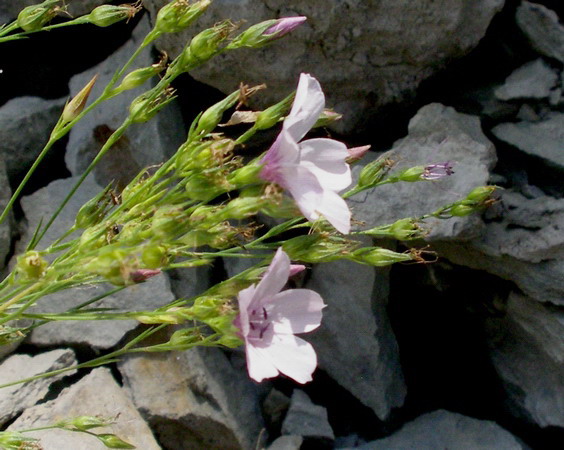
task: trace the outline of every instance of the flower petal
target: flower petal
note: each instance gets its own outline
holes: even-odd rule
[[[323,189],[317,178],[308,168],[300,166],[293,166],[283,169],[283,174],[285,181],[284,187],[288,190],[294,199],[299,209],[308,220],[316,220],[320,217],[316,210],[322,199],[324,194]]]
[[[300,141],[313,126],[319,117],[323,110],[325,105],[325,98],[319,82],[309,74],[301,73],[292,109],[284,121],[283,130],[286,130],[296,142]]]
[[[350,231],[351,213],[345,200],[338,194],[332,191],[326,190],[320,203],[317,207],[317,212],[323,215],[327,221],[328,221],[340,232],[347,235]]]
[[[247,343],[246,348],[247,369],[250,377],[260,383],[263,379],[270,378],[277,376],[279,372],[275,366],[271,359],[265,351],[265,348],[259,348]]]
[[[317,357],[315,351],[311,345],[302,339],[293,335],[281,334],[280,335],[274,334],[271,342],[268,347],[254,349],[256,353],[260,353],[274,365],[278,371],[293,379],[299,383],[303,384],[312,380],[312,375],[317,365]]]
[[[293,289],[280,292],[275,296],[265,305],[275,333],[282,333],[293,334],[309,332],[319,327],[322,317],[322,309],[326,306],[318,293],[308,289]]]
[[[300,160],[299,164],[306,167],[316,175],[324,189],[330,189],[334,191],[341,191],[350,185],[352,181],[350,167],[345,161],[348,155],[347,147],[342,143],[338,141],[330,139],[319,138],[304,141],[299,144],[300,152]]]
[[[249,334],[250,329],[249,320],[249,316],[248,312],[254,297],[254,294],[256,290],[256,286],[254,285],[240,291],[237,297],[239,309],[239,314],[237,317],[237,323],[235,324],[241,331],[244,338]]]
[[[257,286],[253,296],[253,299],[249,305],[249,308],[253,308],[266,301],[280,292],[280,291],[288,281],[290,269],[290,260],[287,254],[280,247],[275,254],[268,268]]]

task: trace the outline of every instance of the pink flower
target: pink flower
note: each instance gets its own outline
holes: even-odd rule
[[[345,201],[337,193],[349,186],[352,180],[349,166],[345,161],[349,156],[347,148],[343,143],[330,139],[318,138],[299,142],[313,126],[319,117],[325,106],[325,98],[318,81],[307,74],[301,74],[292,109],[284,121],[282,130],[262,161],[264,165],[259,176],[265,180],[279,184],[291,194],[300,210],[308,220],[316,220],[323,216],[339,231],[345,234],[350,231],[351,214]]]
[[[238,299],[240,312],[234,324],[241,330],[241,335],[245,342],[248,372],[250,377],[259,382],[266,378],[274,377],[282,373],[302,384],[312,380],[312,374],[317,365],[316,353],[311,345],[293,334],[309,332],[320,326],[322,315],[321,311],[325,306],[321,297],[313,291],[306,289],[294,289],[280,292],[288,280],[291,269],[289,257],[280,247],[259,283],[239,292]]]

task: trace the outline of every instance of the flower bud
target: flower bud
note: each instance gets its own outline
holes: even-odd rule
[[[299,236],[288,240],[283,243],[282,247],[291,259],[298,260],[309,263],[313,263],[328,262],[340,259],[354,247],[355,243],[329,235],[317,234],[310,234],[312,235]]]
[[[230,201],[216,216],[220,221],[231,219],[240,220],[256,214],[259,210],[264,202],[261,197],[239,197]]]
[[[76,215],[74,227],[78,229],[84,229],[96,225],[102,221],[109,205],[107,201],[103,201],[103,199],[108,193],[111,187],[109,186],[82,206]]]
[[[492,194],[496,189],[496,186],[482,186],[474,188],[467,196],[466,200],[476,203],[482,204],[490,198]]]
[[[169,260],[168,253],[166,247],[162,245],[152,245],[143,249],[141,255],[141,259],[146,268],[153,269],[157,269],[167,265]]]
[[[185,226],[183,222],[186,217],[182,209],[172,205],[165,205],[156,210],[151,221],[151,232],[156,236],[162,238],[171,238],[177,235]]]
[[[199,173],[191,176],[185,183],[185,189],[190,199],[206,202],[211,200],[223,193],[229,191],[232,187],[226,179],[222,176],[215,177],[214,174],[208,174]]]
[[[121,439],[117,436],[113,434],[94,434],[107,448],[118,449],[135,449],[135,446],[128,443]]]
[[[65,124],[70,122],[77,118],[82,111],[83,111],[89,96],[96,81],[99,75],[95,75],[78,94],[75,95],[65,106],[62,115],[62,123]]]
[[[287,115],[292,105],[296,93],[293,93],[280,102],[274,105],[269,107],[258,114],[255,124],[255,130],[262,130],[270,128],[277,124],[281,120]]]
[[[385,178],[394,163],[393,161],[387,158],[378,158],[378,159],[366,165],[361,171],[359,176],[358,187],[364,189],[374,186]]]
[[[409,261],[413,259],[412,255],[408,253],[398,253],[385,248],[373,247],[364,247],[366,248],[361,248],[353,252],[348,258],[358,263],[381,267],[391,265],[397,262]]]
[[[324,127],[330,126],[332,124],[342,119],[342,115],[330,109],[324,109],[314,125],[313,128]]]
[[[102,427],[110,425],[113,423],[111,420],[98,417],[94,416],[82,416],[74,418],[61,421],[56,424],[57,427],[72,430],[77,430],[84,431],[99,427]]]
[[[240,168],[235,170],[230,174],[228,179],[231,184],[238,188],[249,184],[253,184],[261,181],[259,174],[262,169],[262,165],[256,162],[252,162]]]
[[[155,30],[161,33],[176,33],[190,26],[207,8],[211,4],[211,0],[201,0],[190,5],[188,0],[175,0],[170,3],[162,7],[158,12],[155,26]]]
[[[423,177],[426,172],[426,168],[423,166],[416,166],[404,170],[397,174],[394,174],[391,178],[398,181],[410,182],[414,182],[421,181],[426,178]]]
[[[371,146],[372,145],[367,145],[363,146],[357,147],[347,149],[348,155],[346,162],[349,164],[351,164],[362,159],[366,153],[370,150]]]
[[[160,269],[137,269],[129,273],[129,279],[131,282],[136,284],[144,282],[149,279],[162,273]]]
[[[424,232],[414,219],[409,218],[405,218],[399,220],[392,224],[373,228],[362,232],[363,234],[375,237],[390,237],[401,241],[415,239],[421,237],[425,234]]]
[[[2,431],[0,434],[0,448],[4,450],[27,450],[42,449],[38,444],[39,440],[34,438],[24,436],[24,435],[16,431]]]
[[[158,112],[176,98],[174,89],[168,88],[156,98],[150,101],[151,91],[142,94],[135,99],[133,101],[130,105],[129,112],[130,110],[130,117],[133,123],[143,123],[148,121],[154,117]]]
[[[466,205],[462,203],[457,203],[450,208],[449,211],[452,216],[461,217],[463,217],[471,214],[478,211],[481,207],[477,205]]]
[[[244,47],[259,48],[268,44],[280,38],[294,30],[308,19],[302,16],[297,16],[265,21],[254,25],[250,27],[234,39],[228,47],[231,49]]]
[[[143,7],[139,4],[125,4],[119,6],[107,5],[103,5],[95,8],[86,18],[88,22],[100,27],[107,27],[123,20],[128,20],[135,16]]]
[[[120,85],[112,91],[114,95],[121,92],[128,90],[133,89],[142,85],[147,81],[159,73],[164,69],[165,65],[165,58],[158,63],[151,66],[137,69],[131,72],[124,77]]]
[[[215,129],[220,122],[225,111],[230,108],[233,107],[239,98],[240,94],[240,90],[237,90],[221,101],[212,106],[202,113],[198,120],[198,123],[195,129],[190,132],[188,139],[190,140],[200,138],[205,136]]]
[[[60,8],[55,4],[59,3],[59,0],[45,0],[43,3],[26,7],[19,14],[17,20],[17,25],[25,31],[35,31],[39,30],[55,16]]]
[[[192,38],[191,42],[183,51],[180,58],[180,62],[178,67],[174,67],[170,70],[178,70],[185,72],[202,63],[208,60],[220,51],[220,46],[225,39],[229,36],[236,27],[231,21],[224,21],[212,27],[201,32]]]
[[[38,251],[29,251],[17,257],[16,272],[22,276],[25,280],[38,280],[44,276],[48,265],[47,261],[42,257]]]

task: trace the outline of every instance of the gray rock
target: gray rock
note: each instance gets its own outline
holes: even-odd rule
[[[529,40],[532,47],[541,54],[548,57],[556,59],[564,63],[564,27],[559,21],[558,15],[553,11],[540,4],[526,1],[522,1],[521,5],[517,8],[516,21],[521,30]]]
[[[314,404],[304,391],[296,389],[293,392],[290,407],[282,426],[282,434],[286,435],[301,436],[305,438],[309,438],[326,439],[332,441],[335,439],[334,433],[329,423],[327,411],[324,407]]]
[[[495,90],[495,96],[501,100],[510,100],[526,98],[531,99],[542,99],[549,98],[551,92],[556,86],[559,80],[558,73],[547,64],[540,58],[524,65],[517,69],[507,78],[502,86]]]
[[[119,364],[119,368],[124,377],[124,383],[137,407],[156,433],[164,447],[172,450],[193,449],[246,449],[255,448],[256,442],[263,427],[256,390],[245,372],[234,368],[221,350],[216,348],[196,348],[185,352],[172,352],[164,354],[135,355],[126,358]]]
[[[250,24],[273,18],[302,15],[308,17],[307,23],[280,42],[261,50],[247,49],[226,53],[190,73],[198,80],[226,92],[235,90],[241,81],[251,84],[268,83],[269,89],[260,94],[260,102],[263,106],[280,100],[295,88],[300,72],[309,72],[319,79],[328,97],[328,104],[345,115],[344,120],[337,125],[341,131],[351,131],[363,120],[367,112],[385,104],[398,102],[412,94],[420,82],[438,71],[449,61],[468,53],[482,38],[492,18],[503,6],[504,0],[419,0],[407,2],[398,2],[394,0],[318,0],[305,2],[298,0],[220,0],[214,2],[197,25],[178,35],[166,35],[156,44],[175,57],[196,31],[225,19],[237,21],[244,19]],[[168,0],[151,0],[144,3],[154,17],[158,8],[165,4]]]
[[[486,254],[479,250],[471,243],[457,243],[437,242],[432,245],[437,253],[455,263],[479,270],[484,270],[505,279],[512,281],[526,294],[537,301],[545,303],[552,303],[556,305],[564,305],[564,260],[550,260],[537,263],[533,263],[522,261],[506,256],[494,256]]]
[[[98,183],[104,186],[113,180],[122,186],[139,172],[144,167],[161,163],[170,157],[185,139],[185,132],[179,108],[176,102],[172,102],[148,123],[132,125],[114,146],[101,160],[94,172]],[[68,168],[73,175],[80,175],[86,168],[112,133],[118,128],[128,115],[130,102],[152,86],[148,84],[125,92],[101,104],[76,125],[70,133],[65,160]],[[70,81],[69,89],[73,95],[81,90],[96,74],[100,75],[91,93],[91,99],[97,98],[116,71],[124,65],[140,44],[149,30],[147,18],[143,18],[136,27],[129,41],[99,65],[73,77]],[[153,62],[148,47],[131,66],[130,71],[142,67],[150,66]]]
[[[51,371],[65,368],[77,364],[73,350],[55,350],[32,357],[25,355],[12,355],[0,364],[0,385],[28,378]],[[0,426],[19,414],[27,408],[34,405],[46,396],[52,383],[74,373],[74,370],[50,377],[41,378],[21,384],[0,388]]]
[[[397,183],[378,187],[351,197],[348,201],[353,213],[353,218],[366,224],[361,228],[366,229],[380,225],[390,224],[401,218],[408,217],[418,217],[436,210],[440,207],[462,198],[475,187],[487,184],[490,171],[496,163],[496,156],[494,146],[482,133],[479,118],[457,112],[452,108],[435,103],[422,107],[409,123],[408,136],[396,142],[387,156],[398,163],[392,172],[414,166],[451,161],[454,165],[455,175],[433,182]],[[431,231],[426,239],[430,241],[443,240],[467,240],[479,235],[482,228],[480,219],[473,215],[448,220],[428,219],[424,225]],[[353,170],[355,174],[359,173],[365,163],[360,162]]]
[[[148,450],[161,450],[150,429],[141,417],[133,404],[124,391],[116,382],[108,369],[98,367],[75,384],[67,388],[54,400],[28,409],[9,427],[11,431],[50,425],[60,420],[70,419],[85,415],[96,416],[115,422],[107,427],[91,429],[95,434],[112,433],[139,449]],[[40,444],[44,450],[72,450],[83,449],[102,450],[106,448],[103,444],[94,437],[87,434],[56,429],[36,431],[25,435],[40,439]]]
[[[532,123],[528,122],[508,123],[504,123],[497,126],[492,129],[492,133],[499,139],[515,147],[529,155],[537,157],[543,160],[546,164],[560,169],[564,169],[564,113],[553,112],[541,121]]]
[[[22,177],[31,166],[45,145],[54,126],[57,122],[63,109],[66,99],[46,100],[36,97],[19,97],[9,101],[0,108],[0,153],[5,161],[9,178],[13,180]]]
[[[297,436],[285,435],[287,436],[282,436],[275,440],[268,448],[268,450],[300,450],[301,446],[303,442],[303,438],[301,436]]]
[[[13,215],[10,213],[7,217],[4,222],[0,224],[0,270],[3,268],[6,258],[10,251],[12,234],[11,228],[12,228]],[[2,156],[0,154],[0,215],[6,206],[12,194],[8,177],[7,178],[6,167]]]
[[[317,353],[319,367],[325,371],[336,381],[374,411],[383,421],[389,416],[391,409],[402,405],[406,392],[398,356],[398,348],[385,311],[389,292],[389,270],[355,264],[349,261],[338,261],[315,266],[306,287],[319,293],[328,305],[324,310],[321,328],[304,338],[312,343]]]
[[[0,0],[0,24],[8,23],[6,22],[16,19],[20,11],[24,8],[28,6],[41,3],[41,0],[19,0],[15,2],[11,0]],[[79,2],[70,2],[68,9],[69,14],[76,16],[88,13],[94,8],[107,2],[104,0],[82,0]]]
[[[82,344],[88,344],[96,348],[103,349],[115,346],[127,332],[135,328],[139,323],[133,320],[123,321],[57,321],[48,323],[35,329],[30,336],[30,342],[39,345]],[[131,310],[133,304],[136,310],[147,310],[156,308],[172,301],[175,297],[170,291],[168,281],[164,275],[159,275],[142,284],[135,285],[110,296],[95,304],[96,307],[109,308],[117,310]],[[78,177],[55,181],[31,195],[23,198],[21,203],[29,225],[15,248],[17,253],[23,251],[41,218],[48,220],[60,203],[77,181]],[[75,307],[114,288],[107,284],[97,284],[63,291],[43,297],[33,311],[50,312],[61,312]],[[72,226],[77,212],[82,205],[97,194],[101,189],[89,176],[64,209],[47,233],[38,248],[44,248]]]
[[[564,258],[564,236],[562,232],[564,225],[564,200],[546,196],[529,199],[518,193],[508,190],[499,192],[499,202],[495,207],[498,213],[488,211],[489,221],[486,227],[486,231],[480,238],[473,241],[475,248],[493,257],[508,256],[524,261],[533,262]]]
[[[564,339],[564,310],[540,304],[534,300],[514,292],[509,295],[505,317],[498,319],[492,318],[488,320],[492,361],[506,388],[508,408],[516,415],[526,419],[542,427],[553,426],[564,426]]]
[[[527,448],[512,435],[494,422],[475,419],[444,410],[439,410],[421,416],[415,420],[403,426],[398,432],[387,438],[373,441],[359,447],[364,450],[406,450],[410,449],[425,450],[450,449],[463,450],[517,450]]]
[[[270,391],[264,400],[262,406],[263,415],[270,426],[275,428],[280,428],[282,421],[285,416],[290,405],[290,398],[278,390],[273,388]]]

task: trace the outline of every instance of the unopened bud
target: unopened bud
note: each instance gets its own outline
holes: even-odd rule
[[[260,181],[259,174],[262,168],[262,165],[255,163],[250,163],[242,167],[233,171],[228,178],[230,183],[237,187],[241,187],[248,184],[252,184],[256,183]]]
[[[129,273],[129,277],[131,281],[136,284],[144,282],[150,278],[161,274],[161,270],[157,269],[137,269]]]
[[[247,47],[256,48],[260,48],[280,38],[294,30],[308,19],[302,16],[297,16],[265,21],[254,25],[250,27],[234,39],[228,47],[233,48]]]
[[[158,12],[155,26],[155,30],[161,33],[176,33],[190,26],[207,8],[211,4],[211,0],[201,0],[190,5],[188,0],[175,0],[170,3],[162,7]]]
[[[355,147],[347,149],[348,155],[347,159],[346,157],[346,163],[351,164],[362,159],[366,153],[370,150],[371,146],[370,145],[366,145],[366,146]]]
[[[15,431],[2,431],[0,434],[0,448],[4,450],[40,450],[41,448],[38,443],[39,441],[38,439],[27,437],[20,433]]]
[[[100,223],[104,216],[109,205],[108,202],[103,200],[108,193],[111,186],[109,186],[99,194],[87,202],[82,206],[76,216],[74,227],[78,229],[83,229]]]
[[[87,17],[88,22],[100,27],[107,27],[123,20],[128,20],[135,16],[142,8],[141,3],[136,4],[125,4],[117,6],[109,5],[103,5],[95,8]]]
[[[153,245],[148,247],[144,248],[141,254],[141,259],[143,263],[147,268],[152,269],[157,269],[164,266],[168,263],[168,253],[166,247],[159,245]]]
[[[59,0],[45,0],[43,3],[26,7],[18,14],[17,23],[24,31],[36,31],[40,29],[54,17],[55,17],[60,8],[55,4],[59,3]]]
[[[240,220],[256,214],[260,209],[264,202],[261,197],[239,197],[230,201],[216,216],[220,220],[236,219]]]
[[[148,67],[140,68],[131,72],[125,76],[121,83],[113,92],[113,94],[128,90],[133,89],[142,85],[147,81],[159,73],[164,69],[165,65],[165,58],[161,62],[152,65]]]
[[[89,96],[98,77],[98,75],[95,75],[78,94],[75,95],[66,105],[63,111],[62,116],[62,122],[65,124],[70,122],[77,118],[82,111],[83,111]]]
[[[426,172],[425,166],[416,166],[404,170],[397,174],[394,174],[392,178],[395,180],[407,182],[415,182],[424,180],[423,176]]]
[[[330,109],[324,109],[314,125],[313,128],[324,127],[330,126],[332,124],[342,119],[342,115]]]
[[[128,443],[117,436],[113,434],[94,434],[107,448],[118,449],[135,449],[135,446]]]
[[[64,420],[56,424],[57,427],[67,429],[84,431],[99,427],[102,427],[110,425],[113,423],[111,420],[98,417],[94,416],[82,416],[71,419]]]
[[[398,253],[385,248],[373,247],[364,247],[366,248],[361,248],[355,251],[350,255],[349,259],[359,263],[380,267],[391,265],[395,263],[413,260],[413,256],[409,253]]]
[[[291,259],[303,261],[309,263],[313,263],[328,262],[340,259],[352,249],[355,244],[345,240],[328,235],[313,234],[311,235],[299,236],[288,240],[284,242],[282,247]]]
[[[450,214],[453,216],[459,217],[463,217],[471,214],[478,211],[480,207],[476,205],[466,205],[462,203],[460,203],[453,205],[449,210]]]
[[[187,71],[196,66],[208,60],[220,51],[220,47],[223,42],[237,27],[230,21],[223,21],[216,25],[199,33],[192,39],[190,43],[183,51],[178,68],[173,66],[172,70]]]
[[[237,90],[221,101],[212,106],[202,113],[198,120],[198,123],[195,129],[189,134],[189,140],[199,138],[205,136],[215,129],[222,119],[224,112],[235,105],[239,98],[240,90]]]
[[[296,93],[292,93],[280,102],[267,108],[259,113],[256,120],[255,125],[255,130],[262,130],[270,128],[277,124],[287,114],[291,107]]]
[[[174,89],[170,88],[166,90],[153,100],[149,100],[151,94],[150,91],[142,94],[131,102],[129,110],[131,119],[133,123],[143,123],[148,121],[154,117],[158,112],[176,98]]]
[[[358,186],[361,188],[366,188],[371,187],[375,185],[384,179],[393,165],[393,161],[387,158],[380,158],[366,165],[361,171],[359,177]]]
[[[483,186],[475,188],[467,195],[466,200],[477,203],[481,204],[488,200],[497,188],[496,186]]]

